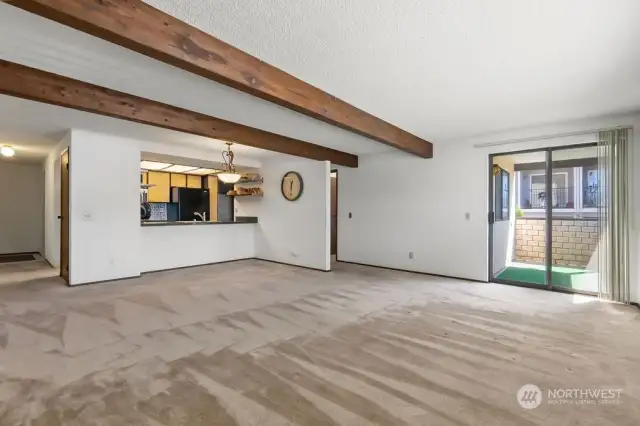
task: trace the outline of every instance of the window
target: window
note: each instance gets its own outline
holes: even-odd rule
[[[509,194],[510,190],[509,173],[498,166],[494,166],[494,186],[495,194],[494,192],[495,204],[495,220],[498,221],[509,220]]]
[[[583,208],[598,208],[599,191],[603,191],[604,187],[600,188],[599,181],[599,172],[597,168],[584,168],[583,185]]]
[[[524,182],[520,185],[525,186],[527,178],[529,178],[528,192],[523,194],[522,208],[527,209],[545,209],[549,198],[546,189],[546,176],[544,170],[540,170],[521,175]],[[569,173],[573,171],[569,169],[564,171],[554,172],[552,178],[551,204],[554,209],[558,208],[565,209],[574,208],[574,199],[573,188],[570,184],[569,179]]]

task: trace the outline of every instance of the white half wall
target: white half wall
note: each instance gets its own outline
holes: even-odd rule
[[[147,272],[215,263],[251,258],[255,257],[255,230],[256,224],[223,224],[219,225],[187,225],[165,226],[145,226],[141,228],[141,272]]]
[[[44,177],[45,181],[44,192],[44,216],[45,240],[44,257],[55,267],[59,267],[60,263],[60,219],[57,218],[61,213],[61,201],[60,197],[61,179],[61,161],[60,156],[69,146],[71,135],[68,131],[58,144],[49,154],[45,160],[44,165]]]
[[[140,272],[140,218],[139,214],[140,194],[140,148],[137,140],[129,139],[75,129],[71,131],[70,156],[70,285],[139,276]]]
[[[330,163],[325,161],[316,161],[304,159],[269,160],[262,163],[261,173],[264,178],[263,188],[265,195],[261,198],[241,197],[235,200],[236,216],[257,216],[259,222],[256,226],[256,257],[263,259],[322,270],[330,271]],[[290,170],[301,174],[304,184],[303,194],[298,200],[291,202],[285,199],[281,192],[281,179]]]
[[[358,169],[339,167],[338,222],[338,252],[339,260],[487,281],[488,277],[488,154],[594,142],[589,136],[553,136],[575,132],[594,132],[599,129],[633,125],[632,162],[631,182],[632,206],[631,254],[632,300],[639,301],[640,289],[640,237],[638,227],[640,223],[640,184],[635,184],[640,168],[640,115],[626,115],[568,122],[560,124],[517,130],[463,140],[435,144],[434,159],[421,159],[399,152],[373,156],[360,156]],[[475,146],[480,144],[499,143],[504,141],[508,143],[491,146]],[[528,138],[544,137],[540,140],[525,142]],[[414,259],[409,258],[410,251],[414,251]],[[464,217],[467,212],[471,215],[469,221]]]
[[[26,164],[18,163],[13,160],[0,160],[0,254],[35,252],[42,253],[44,244],[44,233],[43,229],[44,217],[44,180],[42,168],[39,164]]]

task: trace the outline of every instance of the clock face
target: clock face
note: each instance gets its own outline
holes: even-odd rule
[[[303,180],[300,174],[296,172],[290,171],[285,174],[282,180],[282,193],[285,198],[290,201],[294,201],[300,198],[302,194],[303,190]]]

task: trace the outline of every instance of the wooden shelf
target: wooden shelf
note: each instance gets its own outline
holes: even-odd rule
[[[260,179],[252,179],[244,180],[240,180],[234,184],[254,183],[263,183],[263,178],[258,178]]]
[[[232,195],[230,196],[237,197],[263,197],[264,194],[235,194],[237,195]]]

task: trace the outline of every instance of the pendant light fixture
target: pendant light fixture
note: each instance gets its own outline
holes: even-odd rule
[[[227,142],[228,149],[222,153],[224,163],[224,170],[216,175],[223,182],[228,184],[232,184],[238,182],[242,176],[236,172],[235,167],[233,164],[234,157],[234,153],[230,150],[233,143]]]

